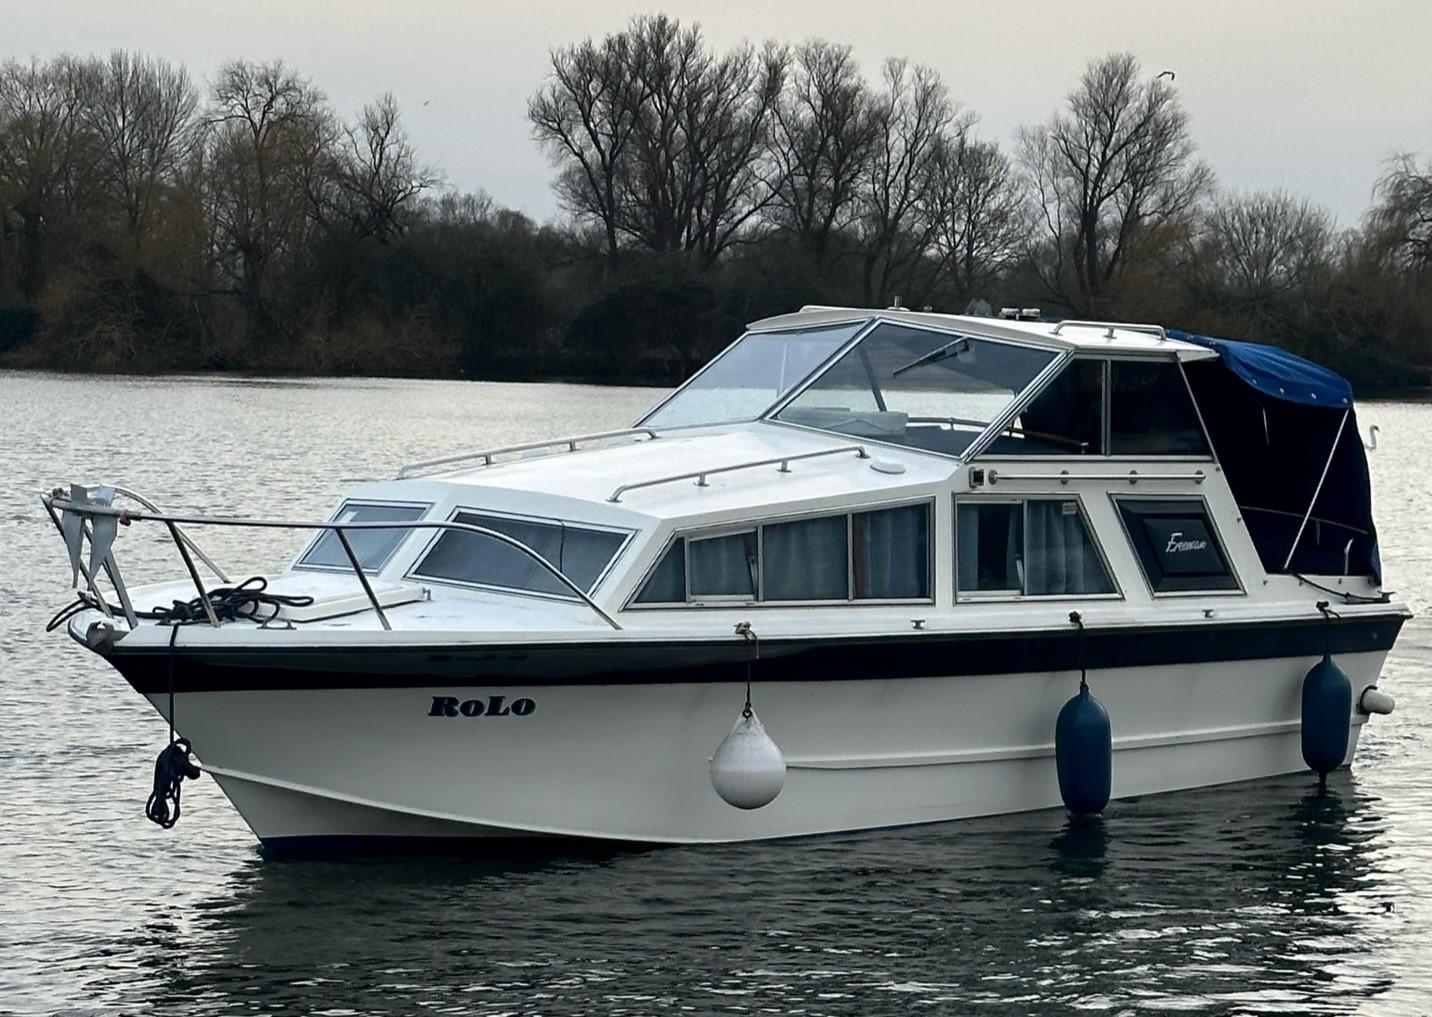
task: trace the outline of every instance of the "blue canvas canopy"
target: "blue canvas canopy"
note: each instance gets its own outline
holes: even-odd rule
[[[1337,373],[1287,351],[1269,345],[1169,331],[1170,337],[1208,347],[1219,355],[1217,360],[1187,363],[1185,370],[1210,438],[1264,567],[1272,574],[1368,575],[1381,582],[1380,560],[1371,509],[1371,491],[1366,456],[1356,418],[1350,384]]]
[[[1171,330],[1167,333],[1172,338],[1200,345],[1217,352],[1225,366],[1254,389],[1278,399],[1311,406],[1346,408],[1352,406],[1353,396],[1351,385],[1342,377],[1329,369],[1278,347],[1253,342],[1205,336]]]

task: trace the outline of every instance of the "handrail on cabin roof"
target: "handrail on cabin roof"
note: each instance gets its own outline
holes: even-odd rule
[[[405,464],[400,469],[394,479],[406,479],[433,467],[449,465],[482,458],[486,467],[492,465],[495,456],[566,444],[569,452],[578,451],[577,443],[643,434],[648,435],[651,441],[659,437],[658,432],[648,426],[623,429],[570,436],[492,448],[475,450],[448,456]]]
[[[1125,323],[1089,320],[1067,319],[1055,324],[1051,333],[1057,336],[1062,328],[1069,327],[1105,329],[1106,338],[1115,339],[1115,330],[1133,331],[1153,335],[1163,342],[1168,339],[1167,331],[1163,326],[1154,324]]]
[[[606,501],[613,503],[620,503],[621,496],[630,491],[694,478],[698,487],[709,486],[706,481],[708,476],[764,466],[779,464],[778,472],[790,473],[789,463],[797,461],[838,454],[853,453],[860,459],[869,459],[870,455],[863,445],[851,445],[834,448],[762,459],[666,476],[619,485]]]

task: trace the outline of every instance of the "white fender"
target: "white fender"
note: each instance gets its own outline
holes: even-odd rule
[[[732,806],[747,810],[761,808],[775,799],[782,790],[786,774],[786,766],[783,753],[766,732],[758,717],[752,712],[748,715],[743,712],[731,731],[716,749],[710,761],[710,777],[713,788],[722,799]]]
[[[1395,701],[1392,696],[1379,690],[1375,684],[1364,689],[1358,700],[1358,708],[1360,712],[1370,715],[1372,714],[1389,715],[1395,710]]]

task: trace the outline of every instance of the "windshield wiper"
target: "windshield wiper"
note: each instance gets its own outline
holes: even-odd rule
[[[960,337],[932,351],[931,351],[896,369],[891,374],[892,378],[920,366],[939,361],[966,351],[969,347],[969,339],[965,337]]]

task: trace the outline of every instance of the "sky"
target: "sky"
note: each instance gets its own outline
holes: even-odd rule
[[[1432,4],[1424,0],[1184,0],[1039,0],[972,3],[955,0],[843,3],[838,0],[665,0],[637,6],[612,0],[389,0],[100,0],[0,0],[0,57],[28,58],[126,48],[180,62],[203,82],[227,59],[282,60],[310,78],[345,115],[387,90],[395,93],[418,152],[460,190],[484,190],[496,200],[544,221],[557,215],[550,163],[533,142],[525,118],[526,98],[541,84],[551,48],[619,30],[633,14],[658,11],[701,24],[712,43],[722,48],[747,40],[794,42],[816,36],[851,45],[870,77],[887,56],[903,56],[938,68],[956,100],[978,116],[980,136],[1011,146],[1019,125],[1041,122],[1061,103],[1090,59],[1119,49],[1135,53],[1150,74],[1172,69],[1200,151],[1226,188],[1247,191],[1283,188],[1321,204],[1349,227],[1360,221],[1388,159],[1398,152],[1432,155]]]

